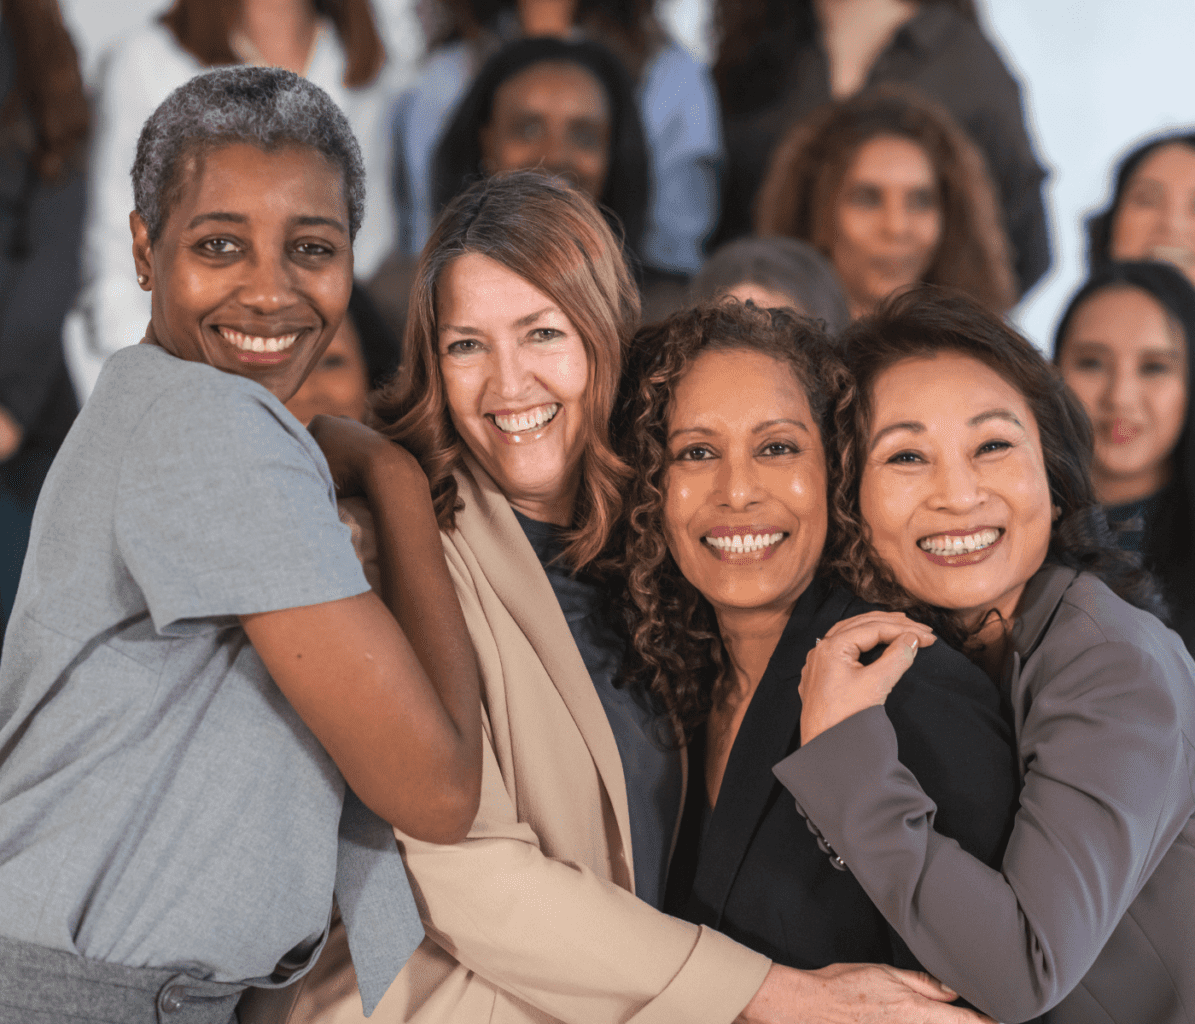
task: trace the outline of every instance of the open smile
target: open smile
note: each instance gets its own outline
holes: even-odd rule
[[[917,543],[920,548],[934,564],[953,566],[972,565],[988,557],[1003,539],[1005,532],[1004,528],[989,527],[967,532],[958,531],[922,537]]]
[[[257,335],[247,333],[222,325],[216,328],[217,333],[230,346],[236,350],[238,358],[243,362],[261,365],[272,365],[288,360],[296,341],[305,332],[301,330],[271,336]]]
[[[555,419],[561,408],[560,403],[550,403],[529,409],[516,412],[505,411],[485,414],[504,438],[513,441],[521,440],[526,435],[534,435],[543,430]]]
[[[719,527],[702,537],[702,541],[721,561],[756,561],[770,558],[775,552],[777,546],[789,535],[785,532],[766,527],[756,527],[736,528]]]

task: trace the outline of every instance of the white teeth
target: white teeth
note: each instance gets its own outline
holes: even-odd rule
[[[704,542],[717,550],[735,553],[753,553],[775,544],[784,538],[785,534],[781,532],[766,534],[749,534],[717,537],[707,536],[703,538]]]
[[[298,332],[276,337],[266,338],[258,336],[252,336],[224,327],[220,327],[219,331],[223,338],[242,351],[250,351],[255,353],[284,351],[293,345],[298,336]]]
[[[994,543],[1001,536],[1001,530],[993,528],[988,528],[966,536],[950,536],[940,535],[923,538],[918,543],[922,550],[940,556],[964,554],[984,549]]]
[[[512,415],[493,415],[494,422],[501,430],[507,433],[521,433],[536,429],[553,419],[560,407],[557,403],[542,406]]]

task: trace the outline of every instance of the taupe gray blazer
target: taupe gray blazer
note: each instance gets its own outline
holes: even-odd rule
[[[993,871],[933,831],[934,808],[911,774],[899,764],[891,724],[881,708],[868,709],[826,732],[776,767],[776,773],[928,971],[1001,1022],[1023,1021],[1047,1010],[1050,1024],[1190,1024],[1195,1021],[1195,667],[1180,638],[1151,615],[1128,605],[1093,576],[1047,565],[1029,582],[1012,636],[1014,649],[1002,683],[1015,724],[1023,785],[1019,810],[1000,872]]]
[[[480,811],[465,842],[447,848],[398,836],[427,936],[369,1020],[383,1024],[546,1024],[555,1020],[581,1024],[730,1024],[762,984],[771,961],[713,930],[670,917],[636,899],[626,791],[621,759],[608,719],[543,569],[504,497],[479,467],[471,462],[472,476],[457,474],[464,506],[454,531],[443,535],[445,554],[479,661],[483,688],[484,768]],[[333,942],[301,990],[287,1021],[356,1022],[365,1020],[343,946]]]

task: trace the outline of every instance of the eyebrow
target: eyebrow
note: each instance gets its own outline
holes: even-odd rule
[[[966,425],[970,427],[978,426],[992,419],[998,419],[1006,421],[1024,430],[1024,426],[1020,421],[1011,411],[1004,409],[991,409],[977,414],[968,420]],[[869,450],[873,450],[884,437],[891,433],[903,430],[916,434],[926,433],[926,428],[924,424],[918,421],[904,421],[891,424],[876,433],[872,440]]]
[[[557,307],[552,305],[527,315],[515,321],[513,327],[520,328],[529,326],[546,314],[557,311]],[[440,332],[449,331],[461,334],[479,334],[484,333],[475,327],[447,325],[448,324],[439,327]]]
[[[188,225],[188,229],[192,229],[204,223],[215,221],[229,223],[245,224],[249,222],[249,217],[243,214],[225,211],[216,211],[197,215]],[[292,219],[291,223],[302,227],[317,226],[326,226],[331,227],[343,233],[347,233],[347,227],[341,222],[333,218],[318,216],[300,216]]]
[[[789,418],[777,418],[759,424],[752,428],[752,433],[757,434],[779,425],[786,424],[794,426],[808,434],[811,434],[810,428],[802,421]],[[670,432],[667,439],[670,443],[676,437],[683,434],[695,434],[703,436],[714,436],[717,432],[710,428],[698,426],[679,428]]]

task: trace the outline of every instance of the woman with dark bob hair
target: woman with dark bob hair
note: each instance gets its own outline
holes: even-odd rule
[[[617,234],[623,232],[629,251],[637,253],[645,225],[649,186],[647,153],[631,80],[617,57],[598,43],[539,37],[509,43],[486,62],[458,107],[437,148],[433,168],[434,207],[437,213],[466,186],[483,175],[535,166],[569,179],[602,207]],[[553,79],[555,89],[577,95],[569,105],[569,120],[561,126],[545,122],[539,109],[527,104],[526,72],[541,68],[555,72],[563,66],[576,70],[582,81]],[[533,132],[540,144],[529,143]]]
[[[614,528],[630,472],[610,447],[607,431],[625,351],[637,318],[637,294],[617,240],[590,198],[554,178],[518,171],[479,181],[448,206],[419,262],[406,339],[404,372],[374,406],[382,431],[417,454],[429,477],[449,565],[481,669],[486,737],[482,804],[469,836],[449,851],[404,835],[400,839],[428,935],[370,1020],[427,1024],[610,1024],[636,1019],[718,1024],[841,1020],[836,1013],[868,996],[877,1008],[864,1020],[964,1021],[955,1008],[937,1018],[919,1015],[938,1008],[917,992],[939,988],[915,977],[916,990],[876,968],[844,969],[829,978],[792,971],[718,932],[661,913],[668,858],[682,803],[682,758],[663,710],[640,685],[616,685],[625,646],[603,613],[604,592],[593,565]],[[313,970],[292,1020],[362,1019],[341,943]]]
[[[1007,312],[1017,297],[1008,241],[999,214],[995,191],[981,155],[945,109],[909,87],[884,86],[824,106],[791,130],[776,150],[759,195],[754,219],[757,235],[784,235],[810,242],[833,262],[855,315],[866,313],[895,290],[920,281],[957,287],[994,312]]]
[[[686,811],[669,874],[669,908],[685,918],[721,930],[784,964],[808,970],[851,962],[889,964],[918,971],[922,967],[823,839],[809,829],[772,774],[771,766],[801,745],[798,681],[807,653],[839,620],[874,611],[819,568],[828,530],[827,459],[835,410],[854,401],[849,378],[825,333],[813,322],[783,309],[763,310],[724,301],[677,314],[637,334],[620,407],[620,452],[636,470],[626,500],[626,539],[620,562],[627,579],[632,647],[627,673],[650,685],[684,730],[691,763]],[[902,760],[935,796],[938,826],[982,862],[997,866],[1016,805],[1016,771],[1011,730],[1001,715],[999,694],[975,665],[910,620],[886,623],[874,639],[927,644],[888,710],[899,740]],[[871,671],[900,676],[908,664],[905,644],[895,642]]]
[[[334,888],[357,955],[361,989],[371,1009],[423,935],[390,828],[397,825],[435,844],[462,838],[478,805],[482,761],[477,672],[442,555],[426,478],[410,455],[359,425],[317,418],[308,433],[284,407],[335,335],[350,299],[354,238],[363,217],[364,167],[347,118],[320,88],[282,69],[236,68],[197,77],[169,95],[143,126],[134,162],[133,277],[151,297],[153,313],[143,340],[112,355],[46,478],[0,669],[0,1017],[3,1023],[65,1019],[154,1023],[168,1013],[201,1024],[230,1023],[246,985],[285,986],[311,967],[325,941]],[[371,592],[337,512],[332,473],[315,437],[336,463],[338,480],[376,502],[385,569],[398,581],[385,604]]]
[[[1115,171],[1111,199],[1106,209],[1090,217],[1087,223],[1089,267],[1094,271],[1102,269],[1111,261],[1159,260],[1173,264],[1195,284],[1195,132],[1187,130],[1164,133],[1147,140],[1124,156]]]
[[[923,289],[900,296],[844,333],[843,357],[856,378],[857,402],[839,413],[841,475],[834,492],[842,533],[832,564],[861,596],[933,625],[939,636],[963,646],[991,677],[1014,717],[1022,782],[1020,808],[999,871],[985,865],[937,832],[934,803],[897,760],[897,744],[882,705],[900,692],[869,678],[858,662],[857,626],[843,622],[809,656],[802,679],[802,735],[811,739],[775,771],[927,969],[997,1020],[1018,1021],[1043,1013],[1056,1024],[1188,1022],[1195,999],[1195,886],[1195,668],[1179,637],[1159,622],[1160,600],[1151,579],[1110,543],[1091,485],[1092,429],[1058,373],[1027,340],[966,298]]]
[[[1195,519],[1195,440],[1190,398],[1195,375],[1195,289],[1176,267],[1158,262],[1113,262],[1094,272],[1069,303],[1056,331],[1053,357],[1069,387],[1084,407],[1095,429],[1091,481],[1120,548],[1141,553],[1161,583],[1170,614],[1170,622],[1191,650],[1195,650],[1195,543],[1190,526]]]

